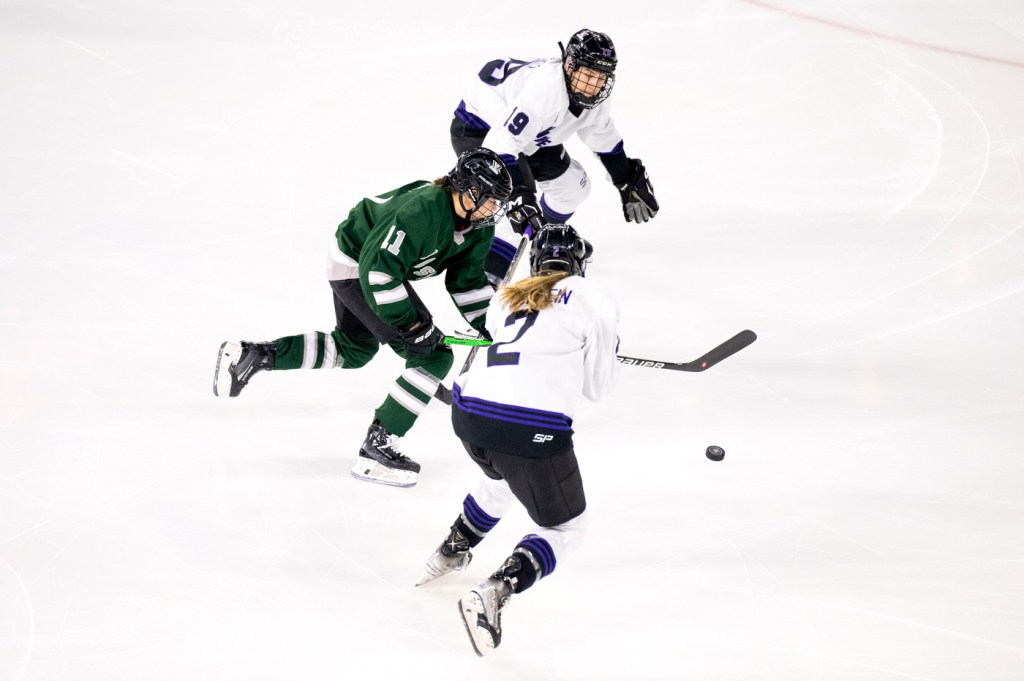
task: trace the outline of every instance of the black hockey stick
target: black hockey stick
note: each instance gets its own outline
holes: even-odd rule
[[[617,355],[619,363],[627,366],[631,366],[692,372],[700,372],[705,370],[752,344],[758,338],[752,330],[744,330],[698,358],[689,362],[677,363],[643,359]],[[445,345],[472,345],[474,350],[490,343],[481,339],[466,339],[451,337],[445,337],[444,341]],[[450,406],[452,402],[451,392],[443,384],[439,384],[434,396]]]
[[[617,359],[622,365],[675,370],[691,372],[700,372],[705,370],[745,348],[754,342],[758,338],[752,330],[744,330],[737,334],[700,357],[689,362],[675,363],[629,357],[618,355]]]

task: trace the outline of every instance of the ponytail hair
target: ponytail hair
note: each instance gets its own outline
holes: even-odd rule
[[[563,279],[571,276],[571,272],[556,272],[532,276],[515,283],[503,286],[499,292],[500,299],[504,306],[512,313],[524,309],[528,312],[535,312],[543,310],[551,306],[554,299],[551,291],[557,283]]]

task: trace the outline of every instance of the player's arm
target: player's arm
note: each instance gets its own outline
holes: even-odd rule
[[[587,399],[596,402],[603,398],[611,388],[618,374],[619,366],[616,357],[618,349],[618,307],[613,301],[594,291],[588,291],[586,310],[586,314],[590,315],[591,324],[585,335],[584,350],[584,379],[583,394]]]
[[[445,286],[461,315],[475,330],[485,335],[485,326],[487,309],[495,291],[488,281],[483,266],[488,247],[488,239],[478,239],[479,243],[446,269]]]
[[[646,222],[654,217],[660,208],[646,170],[640,159],[627,157],[622,139],[609,115],[605,115],[597,120],[594,125],[578,130],[579,137],[595,154],[605,167],[612,182],[619,191],[625,220],[629,222]]]
[[[359,278],[364,295],[371,308],[383,321],[397,329],[406,329],[419,321],[405,286],[405,282],[413,265],[420,258],[419,247],[409,237],[409,231],[401,223],[394,223],[377,226],[367,237],[359,259]]]

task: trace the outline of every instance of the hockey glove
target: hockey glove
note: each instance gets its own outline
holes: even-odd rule
[[[655,216],[660,208],[653,192],[653,187],[649,179],[645,168],[639,159],[630,159],[632,170],[632,178],[618,187],[623,208],[624,219],[628,222],[647,222]]]
[[[543,224],[542,214],[534,193],[525,189],[521,189],[511,194],[507,216],[514,231],[520,235],[526,234],[531,236],[539,231]],[[531,229],[531,233],[527,233],[527,229]]]
[[[428,355],[438,347],[443,345],[444,333],[435,327],[430,318],[415,323],[412,328],[398,330],[406,354],[410,357],[415,357]]]

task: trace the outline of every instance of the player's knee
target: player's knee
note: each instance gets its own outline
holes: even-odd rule
[[[440,347],[426,356],[409,359],[405,365],[409,368],[415,367],[421,369],[439,380],[443,380],[447,375],[451,369],[454,363],[454,354],[449,347]]]
[[[346,369],[353,369],[365,366],[376,354],[380,347],[379,342],[371,336],[365,337],[356,337],[340,332],[336,328],[332,335],[338,349],[339,358],[338,367]]]
[[[540,185],[543,191],[540,203],[546,217],[550,220],[556,222],[566,222],[589,195],[591,190],[591,183],[586,172],[580,164],[573,159],[568,170],[555,180]]]

